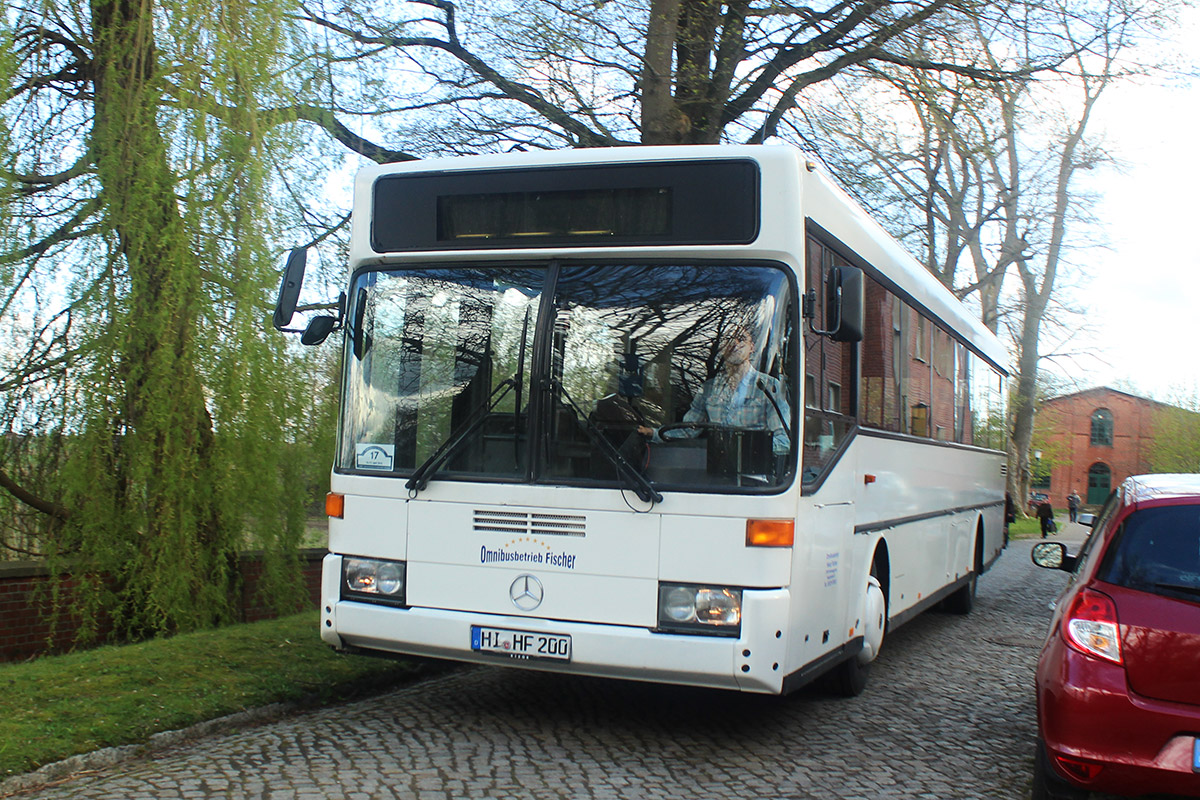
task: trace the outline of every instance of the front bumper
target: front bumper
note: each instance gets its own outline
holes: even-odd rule
[[[781,693],[785,674],[787,637],[783,636],[788,612],[788,591],[781,589],[743,591],[741,632],[738,638],[653,632],[647,628],[544,619],[535,617],[414,607],[400,608],[339,599],[339,568],[331,568],[330,555],[325,566],[322,596],[321,632],[323,640],[338,649],[349,646],[386,653],[420,656],[593,676],[642,680],[763,693]],[[570,662],[541,659],[519,659],[473,651],[470,646],[472,625],[572,636]]]

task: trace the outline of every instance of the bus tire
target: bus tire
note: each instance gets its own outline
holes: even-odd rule
[[[863,664],[856,655],[845,660],[835,668],[832,677],[834,689],[838,695],[849,698],[860,695],[866,687],[870,669],[870,662]]]
[[[861,623],[863,648],[834,668],[833,684],[837,693],[845,697],[853,697],[862,693],[867,683],[871,664],[878,655],[883,642],[887,624],[887,599],[878,575],[880,568],[877,561],[873,566],[867,583],[863,604]]]
[[[980,523],[976,533],[972,566],[967,583],[943,600],[943,608],[948,612],[960,615],[968,615],[974,607],[977,590],[978,577],[982,569],[982,556],[983,538],[982,523]]]
[[[977,573],[972,569],[967,583],[945,598],[944,603],[944,608],[947,612],[960,615],[967,615],[973,609],[977,587]]]

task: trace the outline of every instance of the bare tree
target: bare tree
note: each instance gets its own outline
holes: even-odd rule
[[[865,177],[860,189],[879,208],[899,212],[882,217],[902,220],[896,232],[923,253],[928,268],[962,297],[976,293],[987,327],[1012,338],[1016,359],[1010,418],[1010,490],[1016,498],[1027,495],[1030,478],[1029,452],[1039,397],[1039,367],[1046,356],[1044,341],[1047,329],[1069,328],[1057,296],[1063,273],[1074,268],[1070,258],[1074,243],[1086,243],[1090,224],[1086,193],[1080,188],[1077,175],[1109,158],[1089,137],[1094,108],[1111,85],[1146,68],[1134,60],[1134,45],[1152,40],[1171,15],[1170,4],[1079,6],[1043,3],[1005,8],[1005,16],[1023,13],[1012,25],[989,24],[981,15],[961,22],[964,27],[922,32],[908,42],[915,53],[950,53],[959,60],[979,64],[982,75],[1016,74],[1066,53],[1055,68],[1028,79],[993,80],[876,65],[860,73],[860,83],[840,95],[857,111],[836,120],[812,114],[813,127],[850,144],[829,151],[832,160]],[[895,127],[860,124],[882,99],[903,110]],[[1016,277],[1015,292],[1002,294],[1004,278]]]
[[[1077,181],[1079,171],[1092,169],[1109,156],[1087,137],[1095,109],[1107,89],[1138,67],[1130,61],[1132,47],[1148,33],[1147,24],[1161,24],[1165,17],[1163,8],[1143,6],[1131,9],[1119,7],[1096,19],[1081,19],[1064,10],[1058,11],[1057,35],[1072,44],[1077,53],[1058,73],[1061,80],[1037,87],[1038,92],[1006,90],[997,94],[1002,113],[1008,179],[1003,185],[1014,206],[1005,216],[1005,238],[1019,282],[1019,308],[1012,330],[1016,348],[1016,385],[1011,413],[1010,478],[1010,489],[1018,498],[1027,496],[1031,475],[1029,457],[1038,406],[1038,372],[1043,354],[1043,339],[1062,270],[1071,268],[1071,224],[1086,219]],[[1046,135],[1041,147],[1022,145],[1023,121],[1033,105],[1054,110],[1045,123]],[[1031,154],[1039,151],[1047,156],[1037,171],[1027,169]],[[1051,104],[1050,91],[1060,103]],[[1042,192],[1036,184],[1044,180]]]
[[[762,1],[660,0],[621,3],[586,0],[526,0],[476,5],[441,0],[410,0],[391,7],[306,4],[305,18],[328,32],[331,109],[364,118],[359,143],[342,140],[368,158],[406,158],[426,152],[479,152],[523,147],[608,146],[627,144],[700,144],[726,141],[761,142],[774,137],[804,91],[854,67],[878,62],[966,75],[999,77],[986,66],[952,60],[931,60],[894,45],[922,27],[974,16],[988,5],[956,0],[833,2],[811,5]],[[403,149],[373,144],[376,135],[406,143]]]

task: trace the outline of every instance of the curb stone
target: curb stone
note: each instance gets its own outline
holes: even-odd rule
[[[197,723],[182,729],[153,733],[145,743],[107,747],[47,764],[34,771],[0,780],[0,799],[38,789],[60,781],[68,780],[83,773],[101,770],[187,742],[221,733],[272,722],[302,711],[312,704],[294,703],[276,703]]]
[[[381,682],[368,678],[359,683],[342,700],[322,701],[315,696],[284,702],[274,703],[199,722],[184,728],[150,734],[145,742],[109,747],[73,756],[47,764],[31,772],[0,779],[0,800],[69,780],[83,774],[110,768],[119,764],[148,756],[184,743],[224,733],[270,723],[313,709],[350,702],[354,699],[386,692],[407,685],[421,682],[441,674],[467,669],[468,665],[420,657],[404,657],[412,668],[408,675]]]

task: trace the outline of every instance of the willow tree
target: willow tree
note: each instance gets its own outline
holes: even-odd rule
[[[302,494],[296,491],[293,423],[302,412],[281,341],[264,333],[273,277],[272,235],[284,223],[271,166],[286,164],[293,150],[287,127],[263,123],[262,107],[293,94],[280,75],[298,76],[287,8],[268,3],[191,0],[170,4],[147,0],[91,0],[87,3],[49,2],[9,7],[5,14],[10,57],[2,97],[6,228],[0,241],[3,289],[0,320],[30,346],[6,351],[0,383],[19,398],[5,408],[8,446],[0,451],[0,482],[12,503],[42,515],[34,549],[83,587],[79,608],[91,633],[105,614],[123,635],[140,636],[212,625],[232,618],[238,553],[249,546],[266,550],[268,595],[285,606],[299,595],[296,544],[302,530]],[[13,443],[53,455],[53,472],[35,470]]]

